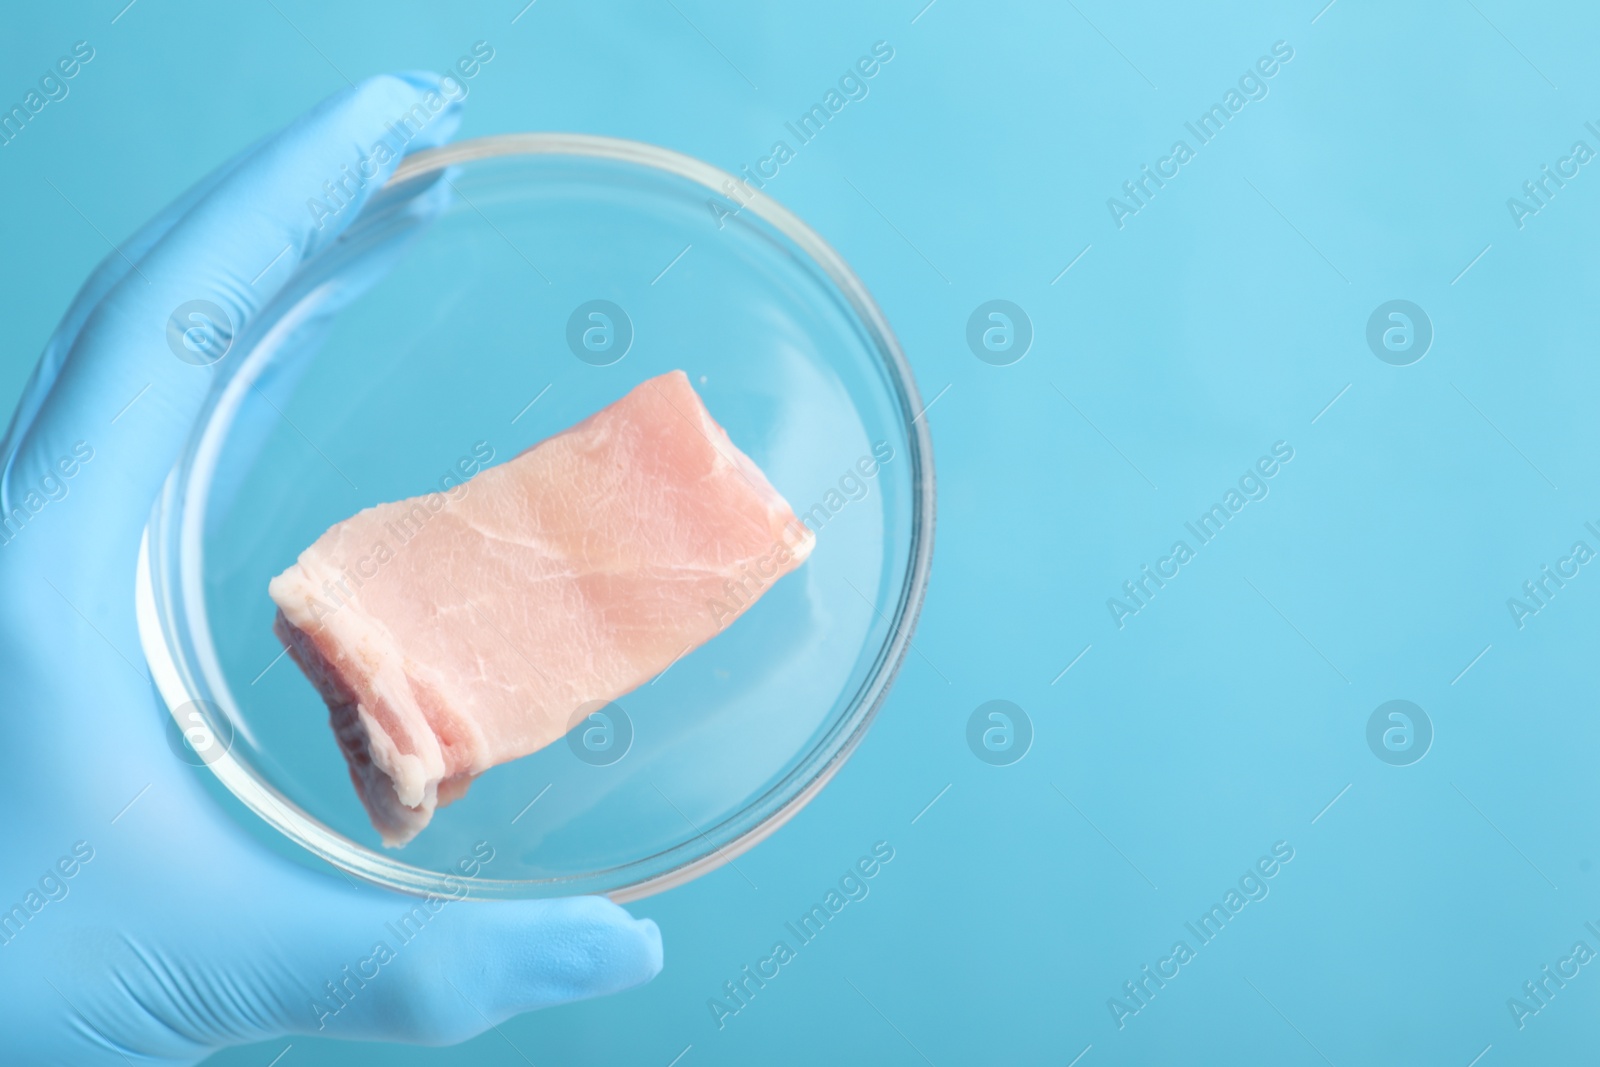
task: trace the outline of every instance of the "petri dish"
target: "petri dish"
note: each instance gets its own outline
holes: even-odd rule
[[[935,475],[921,401],[906,360],[873,298],[828,243],[774,200],[703,161],[635,141],[567,134],[518,134],[463,142],[411,156],[338,239],[303,265],[245,332],[222,331],[186,355],[214,380],[208,403],[151,514],[136,581],[141,641],[182,753],[246,827],[285,852],[406,893],[518,898],[598,893],[626,902],[725,864],[772,832],[819,791],[862,739],[906,654],[930,571]],[[499,463],[620,397],[641,380],[682,368],[717,419],[818,535],[815,553],[727,630],[541,751],[486,772],[405,848],[384,849],[357,799],[320,698],[273,637],[267,583],[328,527],[367,506],[434,491],[458,467]]]

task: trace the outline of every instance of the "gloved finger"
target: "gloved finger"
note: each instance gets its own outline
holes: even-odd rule
[[[228,461],[219,465],[210,483],[205,520],[210,524],[226,523],[233,500],[246,481],[260,452],[273,433],[285,430],[280,410],[288,408],[296,386],[333,327],[341,311],[372,288],[398,263],[421,232],[453,202],[454,192],[446,179],[454,167],[404,190],[404,196],[388,210],[382,238],[363,250],[357,260],[342,260],[335,274],[295,280],[295,288],[314,287],[315,309],[289,326],[270,347],[270,357],[263,365],[251,368],[250,387],[268,402],[246,402],[237,410],[227,434]],[[245,530],[233,536],[268,538],[269,530]],[[240,338],[241,352],[255,352],[252,336]],[[369,217],[384,208],[375,201],[365,210]],[[249,545],[240,544],[238,550],[249,556]]]
[[[157,490],[179,451],[219,369],[205,360],[229,345],[282,286],[289,272],[263,269],[276,260],[303,261],[327,246],[389,177],[403,154],[446,141],[459,123],[459,106],[443,94],[435,74],[380,75],[332,97],[264,144],[180,217],[89,313],[33,423],[20,441],[0,498],[9,511],[20,493],[44,478],[82,442],[95,456],[76,476],[77,522],[57,522],[51,534],[54,552],[79,561],[109,562],[126,569]],[[168,329],[172,321],[210,323],[209,344],[200,359],[182,329]],[[105,576],[86,566],[62,580],[103,588]]]
[[[46,343],[44,351],[25,385],[4,439],[0,441],[0,454],[8,462],[14,456],[16,445],[31,424],[51,388],[87,317],[113,287],[132,271],[132,264],[145,255],[190,208],[234,172],[241,162],[253,155],[268,138],[263,137],[199,180],[102,260],[81,286],[68,309]]]

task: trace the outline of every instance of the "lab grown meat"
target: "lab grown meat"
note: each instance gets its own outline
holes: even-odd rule
[[[437,807],[460,797],[478,774],[559,740],[583,711],[630,692],[718,633],[810,554],[815,539],[756,465],[730,442],[681,370],[646,381],[608,407],[509,460],[439,492],[369,508],[327,530],[268,586],[278,611],[274,630],[325,701],[356,790],[386,846],[403,846],[427,825]]]

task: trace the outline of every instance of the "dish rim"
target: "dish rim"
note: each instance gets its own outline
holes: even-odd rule
[[[930,577],[935,515],[935,487],[931,439],[910,365],[876,302],[842,257],[806,223],[759,188],[693,156],[643,142],[597,135],[555,132],[503,134],[466,140],[414,153],[397,167],[384,189],[460,164],[515,156],[568,156],[630,163],[688,180],[733,203],[729,190],[741,190],[741,210],[749,210],[791,240],[844,296],[887,373],[910,449],[912,508],[908,561],[890,631],[851,706],[784,775],[709,828],[713,832],[743,823],[721,846],[700,830],[698,853],[610,889],[592,890],[623,904],[681,885],[740,856],[771,835],[814,798],[858,747],[878,713],[908,653]],[[451,875],[406,863],[339,834],[283,795],[229,748],[205,765],[239,801],[296,845],[356,877],[408,894],[517,898],[552,896],[527,889],[555,887],[659,862],[697,839],[594,872],[543,879],[499,879]],[[140,637],[158,691],[180,729],[187,727],[179,713],[211,690],[194,684],[188,665],[174,649],[185,643],[174,629],[184,617],[170,602],[171,583],[161,579],[163,551],[153,562],[151,540],[163,545],[162,519],[174,506],[181,514],[191,462],[217,408],[213,403],[206,411],[158,497],[141,541],[136,578],[136,603]]]

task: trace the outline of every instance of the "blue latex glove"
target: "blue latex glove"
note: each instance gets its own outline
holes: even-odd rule
[[[659,930],[603,899],[434,904],[419,932],[404,943],[390,930],[420,902],[303,867],[272,853],[242,833],[165,743],[164,716],[146,674],[135,626],[133,576],[142,527],[210,385],[230,361],[207,367],[178,359],[167,341],[168,318],[185,301],[212,300],[242,332],[302,260],[329,244],[399,162],[384,161],[348,207],[318,221],[307,200],[327,197],[322,183],[356,170],[418,99],[440,103],[404,151],[442,144],[460,120],[432,75],[379,76],[338,95],[210,175],[106,259],[89,279],[50,341],[4,441],[0,539],[0,808],[6,820],[0,859],[0,1059],[8,1064],[194,1063],[216,1048],[290,1033],[440,1044],[462,1041],[519,1012],[628,988],[651,979],[662,966]]]

